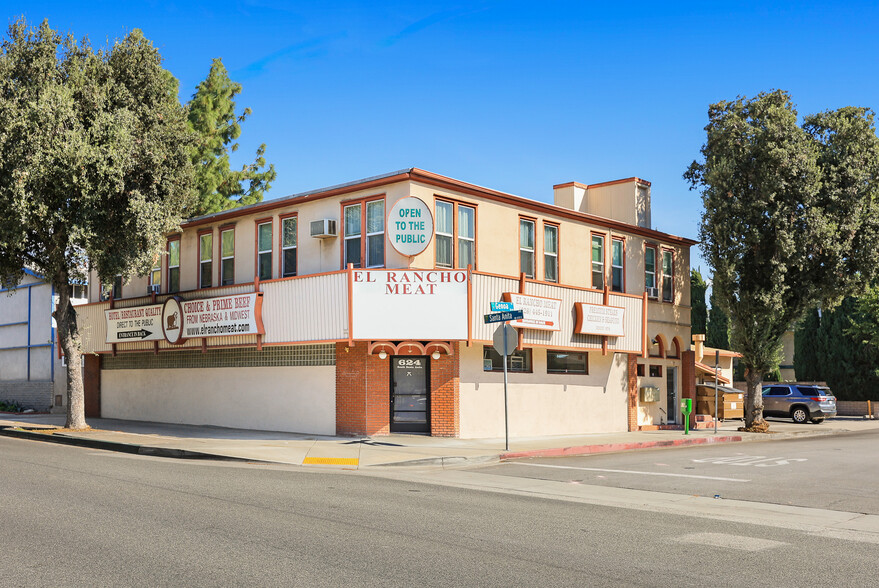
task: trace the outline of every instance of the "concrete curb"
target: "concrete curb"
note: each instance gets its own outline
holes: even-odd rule
[[[61,433],[50,434],[37,432],[15,427],[0,428],[0,435],[16,438],[32,440],[125,453],[158,457],[245,462],[272,463],[260,460],[219,455],[180,449],[149,446],[76,437]]]
[[[499,462],[501,457],[497,454],[468,457],[466,456],[451,456],[417,459],[394,462],[383,463],[366,466],[359,466],[362,468],[387,467],[408,467],[431,466],[456,467]]]
[[[732,436],[702,437],[666,440],[603,444],[532,450],[500,453],[501,460],[535,457],[556,457],[586,455],[600,453],[629,451],[633,450],[674,447],[696,445],[732,442],[740,442],[744,439],[739,435]]]

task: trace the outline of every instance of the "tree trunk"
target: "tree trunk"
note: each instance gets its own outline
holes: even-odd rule
[[[59,296],[59,302],[55,312],[61,348],[66,358],[67,382],[67,406],[66,427],[72,429],[88,429],[85,418],[84,409],[84,393],[81,352],[81,338],[78,331],[77,316],[74,308],[70,301],[71,288],[68,282],[66,272],[55,282],[55,289]]]
[[[748,430],[758,428],[762,430],[768,430],[768,426],[763,417],[762,386],[762,374],[756,370],[750,369],[745,369],[745,377],[747,384],[747,394],[745,406],[745,429]]]

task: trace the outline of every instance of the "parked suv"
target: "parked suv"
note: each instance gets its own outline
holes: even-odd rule
[[[790,417],[796,423],[804,423],[808,420],[817,424],[823,422],[825,418],[837,416],[836,399],[828,387],[815,385],[779,384],[763,385],[762,394],[765,416]]]

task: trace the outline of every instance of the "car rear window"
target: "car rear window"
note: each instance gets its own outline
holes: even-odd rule
[[[828,387],[810,386],[798,386],[797,388],[801,395],[810,397],[819,396],[832,396],[832,393]]]

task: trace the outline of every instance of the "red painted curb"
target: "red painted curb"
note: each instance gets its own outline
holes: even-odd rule
[[[724,436],[720,437],[702,437],[689,439],[685,438],[670,440],[638,442],[615,443],[598,445],[591,445],[533,450],[501,453],[500,460],[533,457],[552,457],[586,455],[599,453],[627,451],[631,450],[694,445],[742,441],[742,436]]]

